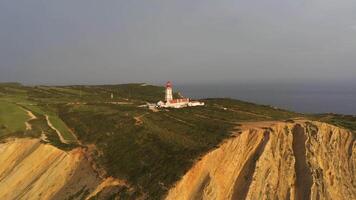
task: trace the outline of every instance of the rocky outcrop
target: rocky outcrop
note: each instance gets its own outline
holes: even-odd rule
[[[110,178],[111,182],[105,181],[102,185],[102,179],[97,176],[90,163],[85,157],[83,149],[78,148],[68,152],[59,149],[49,144],[42,143],[37,139],[12,139],[0,144],[0,199],[12,200],[13,199],[40,200],[53,199],[82,199],[90,196],[96,196],[108,185],[112,185],[117,186],[121,184]]]
[[[294,199],[298,200],[313,199],[336,199],[343,200],[356,199],[356,152],[355,133],[325,123],[300,121],[296,123],[275,123],[269,127],[254,127],[249,126],[234,138],[225,142],[217,149],[204,156],[169,192],[166,198],[168,200],[197,200],[202,199],[206,200],[247,199]]]

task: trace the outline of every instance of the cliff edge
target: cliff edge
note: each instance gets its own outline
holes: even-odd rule
[[[299,200],[310,199],[356,199],[356,180],[355,176],[356,166],[356,152],[355,133],[348,130],[336,127],[328,124],[317,122],[300,121],[295,123],[284,123],[280,122],[272,123],[266,127],[247,125],[241,133],[236,134],[234,138],[225,142],[217,149],[207,154],[188,171],[184,176],[169,192],[166,198],[168,200],[189,200],[202,199],[206,200],[247,199],[295,199]]]
[[[36,139],[9,139],[4,143],[0,143],[0,199],[8,199],[6,200],[19,199],[35,200],[42,199],[87,199],[90,197],[95,197],[106,188],[113,186],[124,186],[124,183],[111,178],[103,179],[99,177],[86,157],[83,149],[79,147],[68,152],[59,149],[49,144],[45,144]]]

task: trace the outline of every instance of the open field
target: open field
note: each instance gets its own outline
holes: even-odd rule
[[[1,101],[0,102],[0,135],[3,135],[11,133],[25,131],[26,128],[25,123],[29,118],[29,117],[25,111],[23,110],[18,106],[12,103]]]
[[[38,136],[47,129],[47,133],[44,135],[51,135],[50,138],[51,138],[50,142],[54,144],[62,145],[58,137],[55,136],[55,132],[49,130],[52,128],[48,126],[46,116],[47,116],[54,128],[59,131],[65,140],[70,144],[77,143],[76,138],[66,125],[58,116],[55,112],[52,111],[52,107],[47,105],[40,102],[35,99],[30,99],[28,95],[32,92],[33,88],[26,87],[22,87],[16,84],[0,84],[0,91],[2,91],[0,98],[0,123],[3,127],[1,131],[3,134],[7,133],[9,137],[11,132],[17,136]],[[35,120],[28,121],[30,118],[26,111],[30,111],[38,118]],[[26,130],[26,126],[30,126],[34,130]]]

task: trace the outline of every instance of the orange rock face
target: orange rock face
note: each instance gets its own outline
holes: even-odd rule
[[[293,123],[277,123],[267,128],[254,128],[250,127],[234,138],[227,141],[218,148],[204,156],[169,192],[166,198],[168,200],[189,200],[198,199],[210,200],[269,199],[296,199],[300,200],[311,199],[346,199],[356,199],[356,152],[355,133],[327,124],[316,122],[303,122]]]
[[[83,188],[89,192],[94,190],[96,186],[100,184],[100,180],[91,169],[90,166],[83,157],[81,149],[77,149],[67,152],[58,149],[48,144],[42,144],[39,140],[33,139],[14,139],[0,145],[0,199],[5,199],[9,200],[14,199],[65,199],[78,192]]]

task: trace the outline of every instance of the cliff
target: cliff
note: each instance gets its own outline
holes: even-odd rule
[[[355,177],[356,165],[356,150],[355,133],[325,123],[301,121],[294,123],[268,122],[244,123],[241,131],[225,141],[218,147],[201,158],[169,191],[165,198],[169,200],[192,200],[199,199],[203,200],[248,199],[334,199],[343,200],[356,199],[356,181]],[[49,144],[45,144],[36,139],[8,139],[5,143],[0,143],[0,199],[92,199],[107,199],[114,196],[121,196],[126,199],[135,199],[132,195],[122,196],[124,194],[132,194],[133,190],[125,182],[112,178],[101,178],[91,160],[84,149],[76,148],[67,152],[59,149]],[[141,196],[142,199],[149,199],[149,196]]]
[[[51,145],[42,143],[36,139],[9,139],[4,143],[0,144],[0,199],[8,199],[6,200],[19,199],[35,200],[42,199],[82,199],[86,197],[95,196],[107,187],[113,186],[124,185],[124,183],[113,180],[109,178],[105,180],[101,179],[95,172],[90,163],[85,157],[84,149],[78,148],[68,152],[63,151]]]
[[[206,155],[189,170],[184,176],[169,192],[166,198],[168,200],[209,199],[213,200],[240,199],[340,199],[356,199],[356,180],[355,176],[356,166],[356,152],[355,133],[325,123],[301,121],[297,123],[284,123],[280,122],[272,123],[265,127],[266,124],[249,124],[243,127],[243,131],[234,138],[223,143],[220,147]]]

